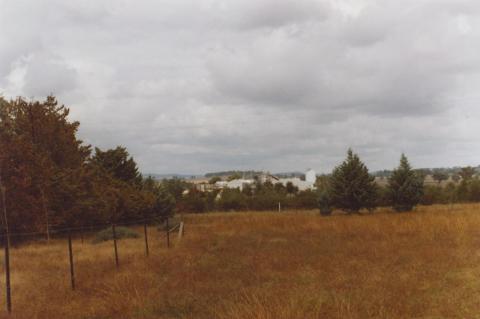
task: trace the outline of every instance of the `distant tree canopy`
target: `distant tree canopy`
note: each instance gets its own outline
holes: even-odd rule
[[[298,187],[294,186],[292,182],[291,183],[290,181],[286,183],[285,189],[288,194],[296,194],[298,191]]]
[[[222,180],[219,176],[215,176],[209,179],[209,184],[215,184],[217,182]]]
[[[227,181],[233,181],[231,180],[241,179],[242,177],[242,175],[238,172],[233,173],[232,175],[228,176]]]
[[[229,171],[223,171],[207,173],[204,175],[206,178],[219,177],[227,177],[232,175],[241,176],[239,177],[245,176],[245,178],[253,178],[253,177],[262,173],[261,171],[248,170],[244,171],[236,170],[231,170]]]
[[[72,225],[82,225],[170,213],[172,209],[172,198],[151,181],[143,181],[136,164],[125,148],[121,147],[104,151],[96,148],[92,157],[90,147],[77,138],[79,123],[68,121],[69,109],[59,104],[54,96],[48,96],[45,101],[28,101],[22,98],[10,101],[0,98],[0,168],[1,186],[5,188],[6,205],[10,227],[15,230],[27,230],[44,231],[46,227],[56,227]]]
[[[142,182],[142,177],[138,170],[137,164],[135,162],[124,147],[118,146],[114,149],[103,151],[98,148],[95,148],[95,153],[91,159],[92,163],[103,169],[117,179],[136,186],[140,186]]]
[[[161,184],[163,189],[169,194],[177,201],[181,199],[184,192],[185,191],[191,187],[189,183],[188,183],[183,180],[177,178],[173,178],[171,179],[167,179],[162,181]]]
[[[435,170],[432,175],[432,178],[440,184],[443,181],[447,180],[449,178],[448,174],[440,170]]]
[[[475,173],[475,169],[469,166],[467,167],[461,168],[460,173],[459,171],[459,175],[464,181],[468,181],[471,180]]]
[[[299,191],[293,194],[287,192],[287,188],[280,184],[267,183],[259,187],[249,185],[245,185],[242,190],[228,188],[206,192],[199,191],[193,187],[188,188],[183,196],[177,202],[177,209],[181,211],[196,213],[201,213],[211,211],[239,211],[248,210],[259,211],[272,210],[277,211],[280,203],[280,209],[315,209],[317,206],[317,194],[313,191]]]

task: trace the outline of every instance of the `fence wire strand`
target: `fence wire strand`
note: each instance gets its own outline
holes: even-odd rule
[[[51,226],[49,229],[49,234],[63,234],[74,231],[88,232],[101,230],[112,226],[113,223],[116,226],[124,226],[141,225],[145,223],[157,222],[161,222],[165,221],[168,217],[154,217],[152,218],[144,218],[136,220],[121,222],[114,222],[98,224],[93,224],[77,226],[68,227],[64,226],[61,228],[55,228],[55,226]],[[20,231],[10,230],[8,234],[11,237],[30,237],[45,235],[48,231]],[[4,233],[0,234],[0,238],[4,237],[7,234]],[[46,225],[44,229],[47,229]]]

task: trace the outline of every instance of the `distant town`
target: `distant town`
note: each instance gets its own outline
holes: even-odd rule
[[[316,187],[316,182],[317,176],[314,170],[308,169],[302,177],[296,176],[294,175],[289,177],[273,175],[267,172],[262,172],[255,174],[251,173],[248,175],[237,172],[231,175],[224,175],[200,178],[196,178],[188,180],[187,181],[195,185],[195,188],[200,191],[210,191],[227,188],[230,189],[238,189],[241,191],[248,186],[253,186],[257,183],[263,184],[267,183],[276,184],[280,184],[286,187],[294,187],[299,191],[314,190]]]
[[[162,174],[154,174],[156,173],[145,174],[145,176],[149,176],[156,180],[173,179],[171,178],[180,179],[195,184],[208,183],[213,178],[219,178],[223,181],[230,179],[247,180],[247,182],[253,180],[267,180],[283,182],[288,179],[305,181],[307,172],[314,173],[316,177],[329,174],[317,174],[314,169],[309,169],[304,172],[297,171],[276,173],[271,173],[267,171],[244,170],[236,170],[213,172],[202,174],[184,174],[180,173]],[[425,185],[446,185],[451,182],[458,183],[461,179],[461,173],[462,167],[456,165],[455,167],[421,168],[414,170],[424,175]],[[387,181],[388,177],[392,174],[392,170],[371,171],[371,175],[375,177],[375,181],[380,185],[384,185]],[[473,167],[476,175],[480,175],[480,165]],[[265,179],[266,175],[271,177]],[[219,186],[224,186],[222,182]],[[229,185],[235,185],[234,182]]]
[[[245,170],[247,171],[236,170],[213,172],[207,173],[203,175],[177,174],[145,174],[159,181],[167,179],[178,179],[194,185],[194,188],[199,191],[206,192],[225,189],[238,189],[241,191],[247,186],[254,187],[256,183],[264,184],[268,182],[274,185],[279,183],[285,187],[288,185],[295,187],[298,191],[316,190],[317,179],[326,174],[318,174],[312,169],[308,169],[304,172],[295,171],[291,172],[273,173],[266,171]],[[451,183],[457,184],[462,180],[461,173],[462,167],[451,167],[449,168],[426,168],[416,169],[417,173],[423,175],[424,185],[439,186],[444,187]],[[387,185],[392,170],[381,170],[370,173],[375,177],[376,184],[383,187]],[[477,176],[480,172],[480,165],[472,168]]]

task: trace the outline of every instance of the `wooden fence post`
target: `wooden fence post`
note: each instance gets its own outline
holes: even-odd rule
[[[115,224],[113,222],[112,227],[113,241],[114,245],[115,261],[117,269],[119,266],[118,252],[116,236]]]
[[[167,215],[166,224],[166,228],[167,244],[167,248],[171,247],[170,246],[170,241],[169,232],[170,234],[169,227],[169,219]]]
[[[6,193],[5,195],[6,190],[5,186],[3,186],[1,178],[1,173],[0,176],[0,191],[2,198],[2,206],[3,210],[4,242],[5,263],[6,289],[6,300],[7,312],[10,314],[12,310],[11,292],[10,273],[10,257],[9,253],[10,243],[10,237],[8,223],[6,203]]]
[[[182,222],[184,221],[180,222],[178,235],[178,239],[180,240],[182,238],[184,229],[184,222]]]
[[[147,223],[145,220],[144,225],[144,231],[145,247],[146,255],[148,258],[149,254],[148,237],[147,230]]]
[[[70,270],[71,282],[71,286],[72,290],[75,290],[75,279],[74,268],[73,257],[72,242],[71,231],[69,228],[68,233],[68,244],[69,256]]]
[[[10,314],[12,310],[11,294],[10,273],[9,249],[9,237],[8,239],[9,234],[5,232],[5,241],[4,245],[5,245],[4,249],[5,257],[5,264],[6,284],[6,300],[7,312]]]
[[[84,227],[82,226],[81,225],[80,229],[81,243],[84,244]]]
[[[51,242],[50,241],[50,231],[49,218],[44,191],[44,190],[43,186],[41,189],[41,193],[42,205],[45,217],[46,227],[46,233],[47,243]]]

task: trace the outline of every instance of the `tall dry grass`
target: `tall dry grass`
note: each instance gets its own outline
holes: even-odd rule
[[[47,245],[42,242],[12,249],[12,274],[13,318],[256,318],[260,319],[295,318],[480,318],[480,205],[475,205],[421,207],[412,213],[394,214],[381,210],[371,215],[321,217],[315,212],[259,213],[229,213],[186,216],[186,237],[170,250],[166,250],[163,234],[150,230],[151,257],[145,259],[142,238],[119,241],[121,268],[115,271],[112,242],[94,245],[76,240],[74,246],[78,289],[72,292],[69,287],[68,259],[66,241],[58,239]]]

